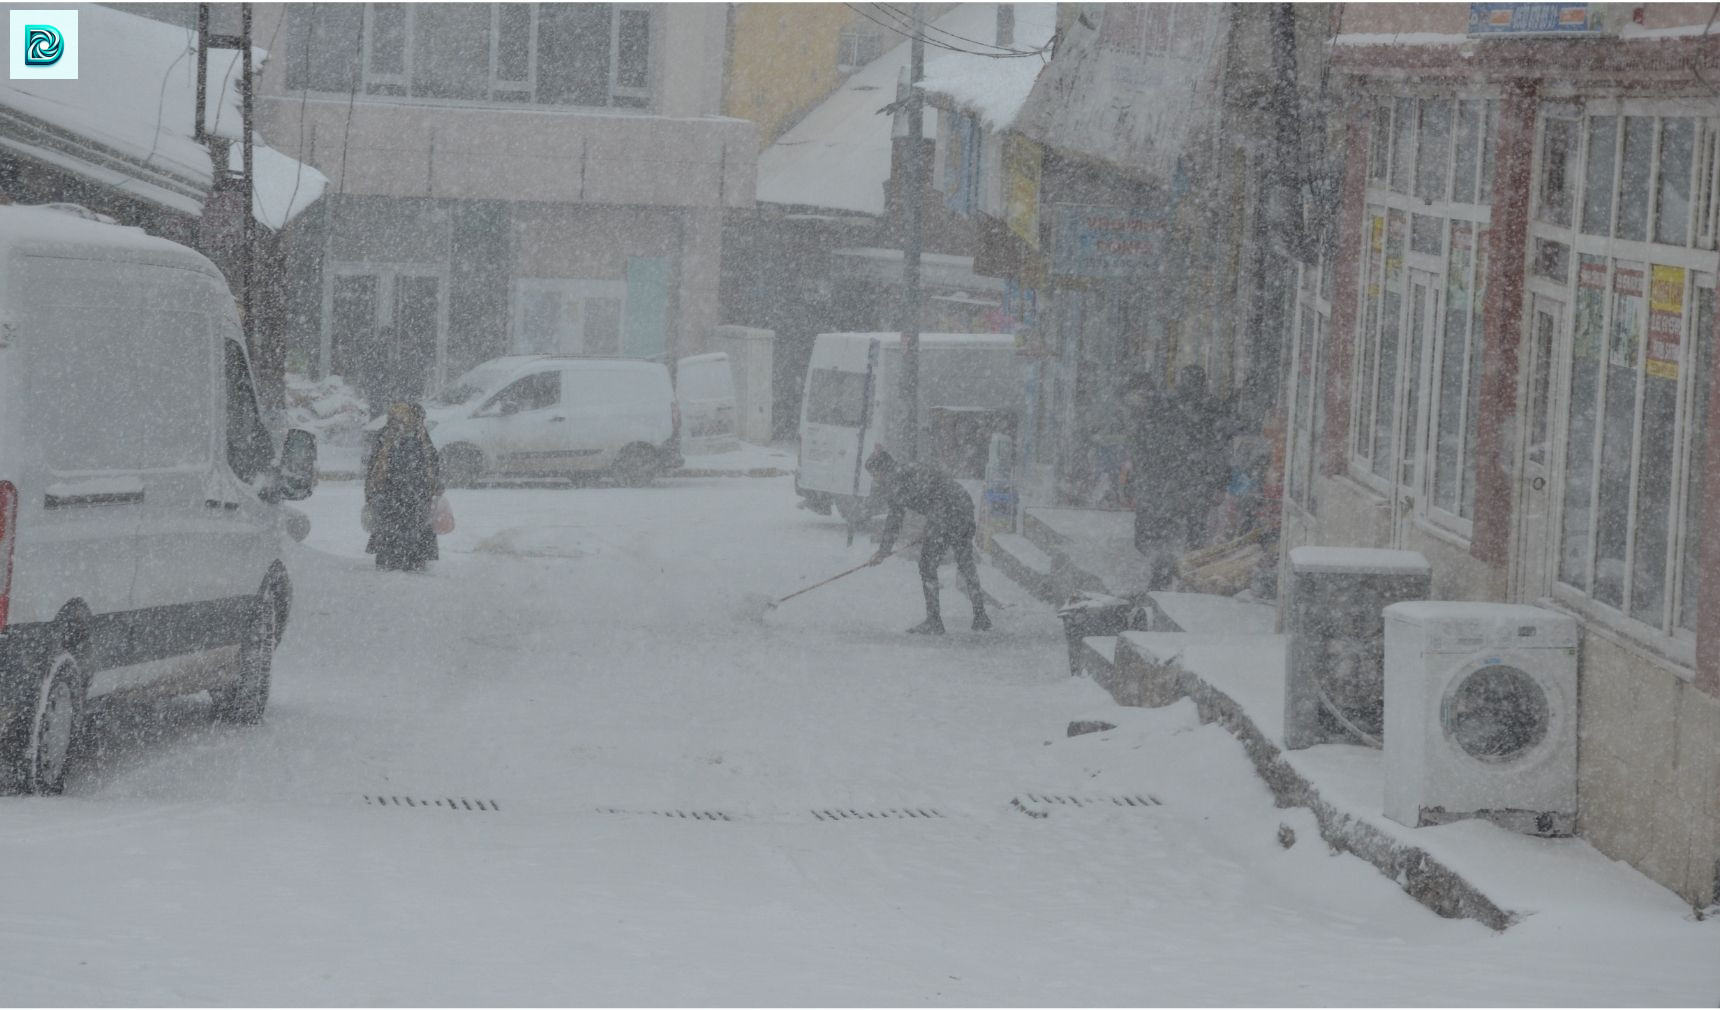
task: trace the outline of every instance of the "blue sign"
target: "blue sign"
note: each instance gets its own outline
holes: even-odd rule
[[[1597,33],[1604,29],[1596,6],[1588,3],[1471,3],[1468,24],[1468,34],[1472,36],[1550,34],[1568,35]]]

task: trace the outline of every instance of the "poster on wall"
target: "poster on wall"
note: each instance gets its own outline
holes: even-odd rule
[[[1573,332],[1574,338],[1574,353],[1579,358],[1587,359],[1597,357],[1599,353],[1600,334],[1602,330],[1607,273],[1606,261],[1602,258],[1584,255],[1580,259]]]
[[[1651,267],[1649,312],[1645,370],[1650,377],[1677,380],[1680,349],[1686,272],[1683,268],[1655,264]]]
[[[1641,264],[1620,261],[1615,263],[1613,284],[1614,296],[1613,324],[1609,342],[1609,362],[1613,367],[1635,368],[1644,329],[1644,301],[1646,278]]]

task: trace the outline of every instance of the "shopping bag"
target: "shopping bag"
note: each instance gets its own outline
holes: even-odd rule
[[[455,530],[455,522],[453,514],[445,496],[438,495],[433,504],[432,523],[433,531],[438,535],[447,535]]]

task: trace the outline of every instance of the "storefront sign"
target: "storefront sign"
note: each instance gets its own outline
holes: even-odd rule
[[[1677,380],[1678,374],[1686,271],[1682,268],[1656,264],[1651,267],[1649,312],[1645,370],[1650,377]]]
[[[1474,36],[1565,34],[1596,34],[1605,30],[1605,20],[1595,4],[1583,3],[1471,3],[1467,34]]]
[[[1037,249],[1040,243],[1039,226],[1039,196],[1042,166],[1042,147],[1038,144],[1012,133],[1004,139],[1004,178],[1005,222],[1009,230],[1030,248]]]
[[[1052,265],[1055,275],[1070,277],[1127,277],[1147,273],[1155,269],[1161,254],[1166,222],[1162,213],[1127,207],[1084,205],[1055,205]]]

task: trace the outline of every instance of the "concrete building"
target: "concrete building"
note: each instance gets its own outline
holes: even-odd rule
[[[753,124],[720,115],[728,8],[709,4],[566,5],[510,4],[267,4],[256,7],[256,36],[283,40],[259,90],[263,128],[332,180],[322,213],[308,216],[295,233],[287,265],[292,280],[290,361],[300,371],[343,374],[373,400],[424,394],[479,361],[505,353],[549,351],[672,358],[699,351],[718,320],[722,211],[751,205],[758,143]]]
[[[1720,898],[1720,595],[1702,583],[1720,561],[1720,481],[1715,347],[1720,124],[1713,88],[1720,47],[1708,6],[1578,4],[1344,5],[1329,84],[1341,107],[1342,190],[1332,255],[1294,269],[1295,337],[1285,401],[1290,408],[1284,542],[1414,548],[1432,563],[1436,598],[1532,602],[1574,614],[1582,622],[1578,833],[1701,907]]]

